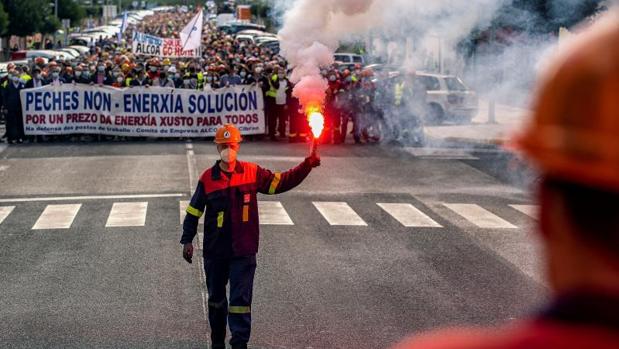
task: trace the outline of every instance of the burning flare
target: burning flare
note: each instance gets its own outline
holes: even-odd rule
[[[309,125],[315,139],[319,138],[324,128],[324,117],[321,112],[320,108],[314,105],[306,107],[306,113]]]

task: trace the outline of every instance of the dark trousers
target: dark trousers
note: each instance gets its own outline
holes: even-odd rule
[[[269,137],[275,137],[276,130],[277,124],[277,106],[275,103],[275,99],[271,97],[266,97],[266,95],[264,99],[265,107],[265,116],[267,123],[267,129]]]
[[[23,119],[21,110],[9,110],[7,114],[6,121],[6,132],[8,141],[14,141],[20,139],[25,139],[23,127]]]
[[[289,120],[290,128],[289,137],[295,137],[299,139],[305,139],[308,134],[308,122],[306,118],[303,114],[296,112],[289,107]]]
[[[211,338],[214,348],[224,348],[226,333],[226,326],[228,322],[231,334],[230,343],[233,349],[240,348],[246,348],[250,338],[251,328],[251,306],[253,290],[253,283],[256,266],[256,256],[250,256],[227,259],[211,259],[205,258],[204,263],[209,300],[208,305],[209,322],[211,327]],[[229,303],[226,296],[226,285],[230,281],[230,298]]]
[[[281,105],[273,104],[272,108],[273,111],[268,121],[269,131],[269,136],[274,137],[277,131],[280,137],[286,137],[286,123],[288,119],[287,111],[286,109],[286,105]]]

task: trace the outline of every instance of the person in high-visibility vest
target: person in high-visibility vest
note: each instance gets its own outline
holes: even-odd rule
[[[535,164],[541,175],[537,192],[539,207],[537,212],[543,256],[551,300],[544,310],[533,316],[497,329],[462,329],[446,331],[411,339],[395,348],[400,349],[527,349],[535,348],[588,349],[619,349],[619,58],[619,13],[612,11],[565,47],[560,49],[557,57],[549,62],[538,93],[535,99],[532,118],[510,145]]]
[[[253,292],[253,284],[259,240],[259,229],[257,193],[273,195],[285,192],[299,185],[308,176],[312,169],[320,165],[320,158],[315,154],[308,157],[296,167],[286,172],[272,172],[256,164],[237,160],[237,156],[242,138],[238,129],[233,125],[227,124],[217,130],[215,140],[220,159],[202,174],[186,211],[180,243],[183,245],[183,259],[192,264],[193,250],[192,242],[197,232],[198,220],[204,215],[204,230],[203,247],[204,267],[208,292],[208,312],[212,344],[213,349],[225,349],[226,324],[229,324],[231,335],[230,344],[233,349],[246,349],[251,330],[251,307]],[[230,298],[226,294],[226,285],[230,282]]]
[[[276,110],[277,109],[276,104],[277,91],[279,88],[278,68],[272,69],[272,68],[266,70],[261,82],[264,93],[265,115],[267,120],[268,134],[272,141],[277,141],[276,132],[277,117]]]

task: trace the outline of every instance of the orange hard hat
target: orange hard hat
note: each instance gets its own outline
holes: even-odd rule
[[[226,124],[217,130],[215,139],[215,143],[220,144],[238,143],[242,142],[241,132],[232,124]]]
[[[563,47],[553,63],[553,68],[547,72],[536,98],[532,120],[514,140],[514,146],[532,160],[545,175],[581,184],[619,192],[619,77],[619,23],[615,16],[607,16],[583,33],[573,38],[571,45]]]

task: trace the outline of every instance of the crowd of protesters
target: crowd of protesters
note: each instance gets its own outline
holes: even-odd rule
[[[276,141],[304,142],[309,135],[305,117],[297,99],[292,95],[293,85],[287,78],[290,72],[285,60],[270,48],[258,46],[249,42],[241,42],[217,28],[214,23],[207,23],[203,31],[202,54],[201,58],[181,59],[160,58],[134,55],[131,51],[131,39],[134,31],[164,37],[178,37],[180,31],[191,19],[193,13],[169,11],[146,17],[143,21],[127,28],[120,44],[115,37],[101,37],[91,44],[89,53],[75,60],[48,60],[37,58],[29,65],[8,65],[8,75],[0,80],[2,103],[6,112],[7,124],[6,138],[10,144],[33,140],[24,135],[19,94],[20,89],[51,85],[74,84],[105,85],[120,88],[128,88],[138,86],[157,86],[181,89],[214,90],[236,85],[259,85],[263,91],[268,134],[269,139]],[[321,72],[329,82],[328,96],[325,108],[326,123],[322,143],[344,143],[349,130],[349,120],[353,123],[352,131],[354,142],[374,142],[378,137],[373,130],[382,117],[376,106],[377,94],[373,74],[358,65],[345,69],[335,65]]]

